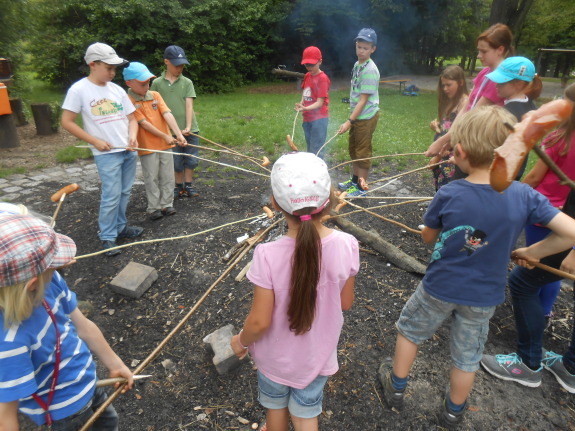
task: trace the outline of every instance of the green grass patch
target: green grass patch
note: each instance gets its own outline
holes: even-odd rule
[[[56,158],[57,162],[62,163],[71,163],[79,159],[88,159],[92,157],[92,153],[90,149],[86,148],[78,148],[74,146],[70,146],[59,150],[56,154]]]
[[[0,178],[5,178],[14,174],[24,174],[28,171],[23,167],[11,168],[6,168],[0,167]]]

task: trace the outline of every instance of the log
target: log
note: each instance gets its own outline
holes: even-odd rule
[[[15,123],[14,121],[13,114],[9,114],[7,115],[0,115],[0,148],[10,148],[19,147],[20,145]]]
[[[359,227],[353,223],[341,217],[337,217],[329,220],[334,223],[344,231],[354,236],[363,243],[368,245],[388,259],[391,263],[408,272],[424,275],[427,267],[412,257],[408,255],[392,244],[384,240],[375,230],[367,231]]]
[[[26,118],[23,110],[23,106],[22,99],[18,98],[10,98],[10,105],[13,112],[15,123],[17,127],[23,126],[29,124]]]
[[[48,104],[44,103],[33,103],[30,105],[32,111],[37,132],[38,135],[49,135],[53,134],[57,132],[58,128],[57,124],[54,124],[52,117],[53,115],[52,107]]]
[[[273,69],[272,70],[272,74],[282,76],[295,78],[299,79],[303,79],[305,75],[304,73],[289,71],[281,69],[275,68]]]

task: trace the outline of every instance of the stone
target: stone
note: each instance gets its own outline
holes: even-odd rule
[[[22,188],[17,186],[11,186],[13,187],[8,187],[3,189],[3,192],[6,193],[14,193],[18,192],[22,190]]]
[[[158,278],[158,274],[155,268],[134,262],[130,262],[111,282],[111,287],[114,292],[137,299],[141,297]]]
[[[231,339],[235,332],[234,326],[232,324],[228,324],[203,338],[203,342],[209,345],[214,354],[213,361],[217,371],[220,375],[228,372],[238,367],[241,363],[240,359],[236,356],[231,347],[230,343]]]

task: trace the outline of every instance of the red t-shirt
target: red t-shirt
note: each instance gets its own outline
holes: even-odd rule
[[[309,111],[302,111],[304,122],[309,122],[324,118],[328,118],[329,116],[328,110],[329,98],[328,94],[330,85],[330,80],[326,74],[323,71],[315,76],[308,72],[305,76],[302,84],[303,94],[303,106],[309,106],[316,102],[317,98],[324,98],[323,104],[320,108]]]

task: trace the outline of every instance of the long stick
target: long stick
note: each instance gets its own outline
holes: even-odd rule
[[[356,159],[344,162],[330,168],[328,170],[332,170],[344,165],[359,161],[368,160],[372,160],[376,159],[393,157],[408,156],[412,156],[423,155],[426,153],[404,153],[400,154],[392,154],[377,156],[375,156],[367,158]]]
[[[215,227],[199,232],[194,233],[175,237],[163,238],[148,240],[134,242],[127,244],[125,244],[107,249],[92,253],[78,256],[75,257],[75,260],[91,257],[105,253],[112,250],[120,249],[137,245],[147,244],[159,242],[169,241],[193,237],[199,235],[223,228],[229,226],[251,220],[258,218],[262,216],[260,213],[259,215],[236,221],[228,223]]]
[[[359,209],[359,210],[381,219],[387,222],[394,224],[403,228],[412,233],[419,234],[421,234],[421,232],[422,231],[413,229],[401,223],[391,219],[389,219],[369,210],[362,207],[351,202],[348,202],[348,204],[354,207]]]
[[[379,209],[383,208],[396,206],[408,204],[413,203],[423,202],[431,200],[433,198],[421,198],[423,199],[418,199],[410,201],[406,201],[390,204],[386,204],[367,208],[367,210]],[[350,211],[348,212],[335,215],[330,215],[330,218],[334,218],[343,217],[357,213],[362,212],[361,210],[353,210],[355,211]],[[346,202],[348,202],[347,199]]]
[[[543,161],[544,161],[551,171],[555,173],[561,181],[560,180],[560,184],[568,185],[570,188],[575,190],[575,184],[554,162],[543,149],[538,145],[533,146],[533,150],[539,157]]]
[[[219,152],[228,154],[242,157],[255,162],[259,164],[262,161],[256,157],[251,156],[247,155],[221,148],[213,148],[205,146],[199,145],[189,144],[189,142],[186,146],[215,152]]]
[[[546,271],[550,272],[554,274],[571,280],[575,280],[575,275],[566,272],[549,266],[541,263],[539,262],[529,262],[530,264]]]
[[[50,227],[52,227],[52,229],[55,225],[56,218],[59,212],[64,200],[66,196],[66,193],[63,193],[59,200],[57,207],[51,219],[50,223]]]
[[[296,124],[299,113],[299,111],[296,111],[296,114],[294,118],[292,132],[291,136],[293,140]]]
[[[336,137],[337,137],[339,133],[335,132],[337,133],[333,136],[320,147],[321,148],[317,151],[316,156],[319,156],[320,153],[323,149],[326,146]]]
[[[204,301],[211,292],[232,270],[235,266],[257,242],[255,240],[253,244],[249,244],[239,257],[232,263],[228,267],[206,291],[187,314],[182,319],[158,346],[139,365],[133,372],[133,374],[140,374],[145,367],[149,365],[172,338],[176,335]],[[92,425],[103,412],[120,394],[125,385],[125,382],[113,392],[108,398],[93,414],[90,418],[79,431],[88,431]],[[258,239],[264,237],[272,228],[284,219],[280,219],[273,223],[264,231],[258,237]]]

